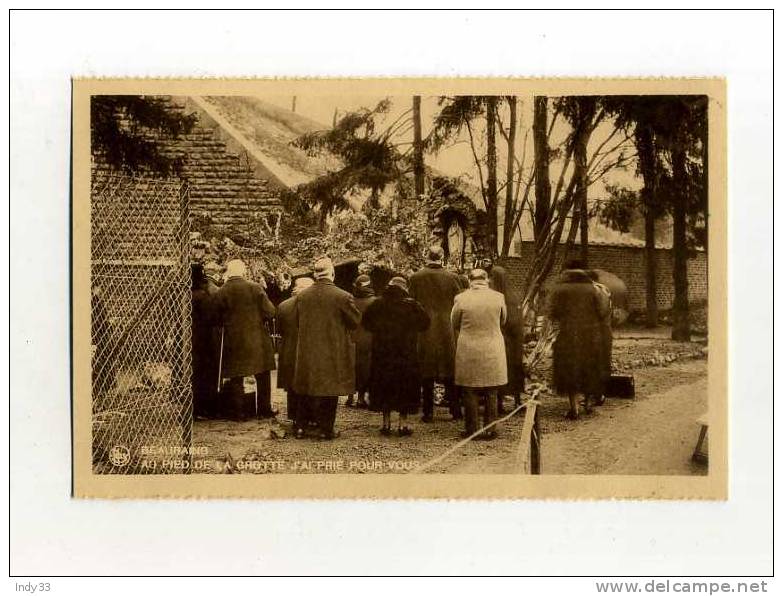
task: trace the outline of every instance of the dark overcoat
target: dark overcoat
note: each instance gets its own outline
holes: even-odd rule
[[[290,389],[293,378],[296,357],[298,330],[296,315],[296,296],[292,296],[279,304],[277,308],[277,328],[281,336],[278,352],[277,387],[286,390]]]
[[[418,336],[418,353],[420,373],[423,378],[452,379],[454,375],[455,342],[450,319],[454,298],[462,289],[457,275],[444,269],[439,265],[430,264],[413,274],[409,281],[410,296],[422,305],[431,320],[427,330]]]
[[[220,330],[217,324],[215,313],[214,297],[218,290],[214,283],[208,282],[205,286],[192,291],[192,332],[191,336],[192,348],[192,381],[194,397],[194,402],[199,410],[208,404],[217,390],[220,343]]]
[[[594,283],[598,297],[599,307],[599,314],[601,321],[601,366],[602,383],[605,385],[608,381],[612,373],[612,347],[613,341],[612,320],[613,304],[612,295],[609,289],[604,285],[600,283]]]
[[[357,390],[366,390],[370,381],[371,358],[372,334],[362,325],[360,325],[353,331],[356,352],[355,373]],[[373,294],[362,296],[355,296],[355,305],[363,316],[367,308],[378,298]]]
[[[585,272],[578,270],[565,270],[555,285],[550,298],[549,311],[550,318],[559,324],[559,331],[553,347],[553,383],[557,391],[562,394],[575,393],[600,394],[602,390],[603,365],[602,330],[602,308],[598,292]]]
[[[352,394],[355,390],[355,346],[351,331],[358,326],[361,316],[351,294],[339,288],[330,280],[320,279],[297,295],[296,305],[298,332],[295,369],[292,386],[297,394],[316,397],[329,397]]]
[[[397,411],[404,414],[412,414],[417,411],[420,399],[420,379],[417,351],[418,334],[426,330],[430,322],[429,317],[423,307],[399,287],[391,286],[385,290],[382,297],[373,302],[366,310],[362,319],[362,327],[372,334],[372,348],[370,394],[370,408],[376,411]]]
[[[264,319],[271,319],[275,313],[275,308],[260,285],[238,277],[228,279],[214,296],[217,321],[223,326],[222,378],[229,378],[253,375],[275,369],[274,352],[271,338],[264,324]]]
[[[510,286],[507,271],[501,266],[494,266],[490,273],[490,287],[504,295],[506,303],[507,317],[502,329],[506,351],[508,380],[507,385],[498,389],[503,393],[510,394],[517,394],[523,392],[525,387],[524,338],[524,324],[522,315],[521,298]]]

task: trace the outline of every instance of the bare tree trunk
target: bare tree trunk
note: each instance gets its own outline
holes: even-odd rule
[[[525,315],[532,306],[545,280],[551,271],[554,264],[568,213],[572,210],[574,202],[575,177],[572,173],[570,181],[564,194],[555,207],[556,213],[554,221],[547,225],[546,236],[537,249],[533,264],[526,276],[525,285],[525,296],[523,300],[523,315]]]
[[[517,118],[517,98],[513,96],[507,98],[510,112],[509,127],[509,131],[507,143],[507,154],[506,185],[504,217],[503,240],[501,255],[505,257],[509,254],[514,236],[514,211],[513,207],[514,195],[515,142],[516,138]]]
[[[657,211],[655,203],[657,198],[657,162],[653,136],[648,126],[637,126],[635,132],[635,141],[639,158],[639,163],[644,185],[641,191],[645,230],[645,269],[646,291],[646,326],[651,328],[658,326],[657,281],[657,255],[655,246],[656,240],[655,226]]]
[[[372,188],[371,193],[367,201],[367,206],[370,210],[374,210],[380,208],[379,195],[379,188]]]
[[[544,239],[548,221],[551,199],[551,185],[549,168],[550,154],[547,135],[548,131],[547,114],[547,96],[537,96],[534,100],[534,114],[533,127],[535,162],[535,194],[534,227],[534,237],[536,246]]]
[[[563,251],[563,257],[562,262],[564,266],[569,259],[575,243],[576,234],[580,227],[581,220],[580,213],[580,206],[575,203],[573,209],[568,235],[564,244]]]
[[[687,259],[687,247],[686,228],[687,224],[686,191],[687,186],[686,181],[687,174],[684,142],[675,137],[672,150],[672,173],[676,190],[673,207],[673,278],[674,290],[672,339],[679,341],[690,341],[690,328],[688,294]]]
[[[576,172],[576,181],[575,216],[578,212],[578,220],[580,235],[580,257],[587,268],[589,253],[587,189],[587,134],[585,133],[586,123],[583,123],[580,131],[578,131],[575,141],[574,160],[574,165]]]
[[[578,214],[578,219],[580,235],[580,258],[587,267],[589,254],[588,217],[588,201],[587,193],[588,183],[587,146],[592,130],[592,122],[595,111],[595,99],[590,97],[577,98],[577,119],[574,134],[574,164],[576,179],[575,202],[575,214]]]
[[[494,258],[497,253],[497,232],[498,224],[497,201],[497,154],[495,132],[495,122],[498,98],[497,96],[491,96],[487,98],[486,121],[487,149],[487,166],[488,170],[487,179],[487,240],[490,256]]]
[[[414,173],[415,193],[417,198],[421,197],[425,191],[424,165],[422,139],[421,106],[421,96],[413,96],[413,120],[414,130],[413,153],[413,165]]]

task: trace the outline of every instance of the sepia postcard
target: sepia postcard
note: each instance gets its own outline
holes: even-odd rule
[[[72,218],[73,495],[86,498],[150,498],[727,499],[728,493],[726,202],[726,82],[720,79],[359,78],[355,79],[78,79],[73,81]]]

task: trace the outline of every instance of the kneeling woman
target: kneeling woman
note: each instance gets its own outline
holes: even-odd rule
[[[408,415],[417,413],[420,399],[420,379],[417,357],[417,334],[426,330],[430,322],[428,314],[418,302],[409,296],[407,281],[401,277],[394,277],[390,281],[382,296],[370,304],[364,314],[361,323],[372,335],[370,385],[370,409],[384,413],[381,434],[391,435],[391,411],[399,412],[398,432],[401,437],[413,433],[406,423]]]

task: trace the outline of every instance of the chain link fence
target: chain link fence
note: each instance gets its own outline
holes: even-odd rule
[[[92,420],[93,470],[98,474],[181,473],[189,471],[192,424],[191,351],[191,306],[187,185],[179,182],[117,175],[98,175],[93,178],[91,203],[92,313]]]

